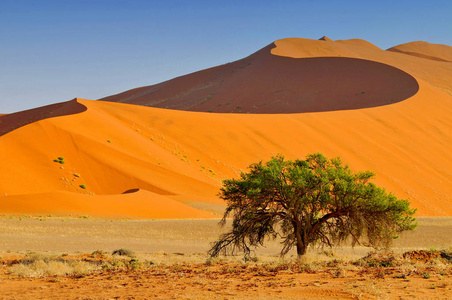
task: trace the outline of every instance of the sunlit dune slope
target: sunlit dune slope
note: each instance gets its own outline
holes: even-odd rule
[[[319,55],[342,59],[329,61],[336,67],[343,62],[364,63],[367,69],[364,77],[387,67],[406,75],[401,88],[406,94],[396,103],[368,108],[309,113],[271,114],[246,114],[189,112],[101,101],[75,99],[76,103],[86,108],[83,112],[54,118],[44,119],[16,129],[0,137],[0,156],[5,158],[0,169],[0,213],[32,213],[85,214],[96,216],[123,216],[137,218],[198,218],[211,216],[210,211],[220,213],[225,204],[216,196],[223,179],[238,176],[250,163],[265,160],[280,152],[291,159],[315,152],[321,152],[330,157],[339,156],[355,170],[374,170],[377,176],[375,182],[400,197],[410,200],[420,216],[452,216],[452,101],[451,64],[383,50],[358,40],[346,41],[288,39],[276,41],[272,47],[264,48],[273,56],[298,61]],[[349,96],[384,95],[370,89]],[[64,163],[54,162],[63,156]],[[122,194],[133,189],[141,191]],[[193,84],[187,76],[188,86]],[[342,84],[336,83],[338,90]]]
[[[147,191],[139,190],[133,193],[113,195],[97,195],[97,196],[61,191],[33,194],[8,196],[2,199],[2,213],[68,216],[70,215],[106,218],[124,218],[159,219],[204,218],[211,218],[216,216],[211,214],[185,205],[177,201],[166,198]]]
[[[415,41],[417,42],[412,42],[399,45],[388,49],[388,51],[398,52],[418,57],[432,60],[441,61],[452,62],[452,47],[450,46],[439,44],[434,44],[422,41]]]

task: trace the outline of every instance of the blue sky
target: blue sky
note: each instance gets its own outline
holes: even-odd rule
[[[0,113],[9,113],[76,98],[96,99],[137,87],[156,83],[203,69],[243,58],[278,39],[288,37],[299,37],[317,39],[324,35],[334,39],[362,38],[384,49],[398,44],[419,40],[443,44],[452,45],[452,0],[428,1],[353,1],[265,1],[189,1],[77,0],[33,0],[0,0]]]

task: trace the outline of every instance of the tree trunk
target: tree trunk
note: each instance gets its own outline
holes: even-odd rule
[[[298,257],[300,257],[306,254],[307,246],[302,242],[300,242],[297,238],[297,251]]]
[[[299,258],[304,255],[306,254],[307,246],[302,236],[301,227],[299,224],[294,224],[294,231],[296,238],[297,253]]]

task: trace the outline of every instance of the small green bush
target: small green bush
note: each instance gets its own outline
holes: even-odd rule
[[[61,157],[57,157],[59,158],[52,160],[57,163],[64,164],[65,162],[64,157],[60,156]]]
[[[86,185],[84,184],[82,184],[78,186],[81,187],[79,188],[86,189]]]

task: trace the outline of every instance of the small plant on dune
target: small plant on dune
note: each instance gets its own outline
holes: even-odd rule
[[[61,157],[57,157],[59,158],[52,160],[57,163],[64,164],[65,162],[65,161],[64,157],[60,156]]]
[[[82,184],[78,186],[81,187],[79,188],[86,189],[86,185],[84,184]]]

